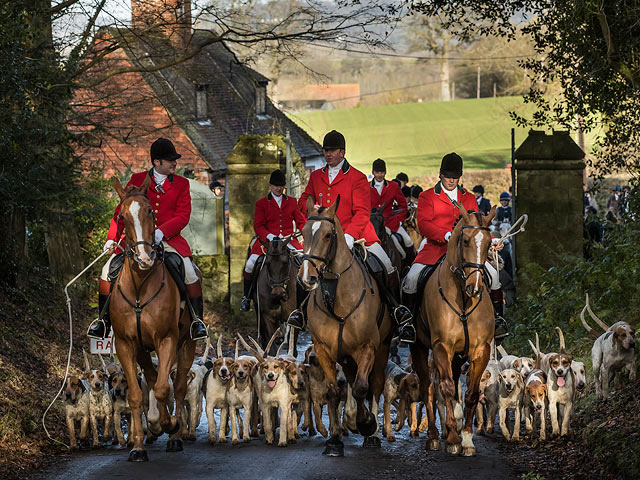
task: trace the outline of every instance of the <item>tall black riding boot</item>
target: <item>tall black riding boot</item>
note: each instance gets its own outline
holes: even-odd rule
[[[399,279],[397,272],[395,271],[387,275],[388,287],[387,302],[392,309],[393,316],[397,323],[399,328],[399,340],[408,343],[414,343],[416,340],[416,332],[415,327],[413,324],[413,316],[411,310],[406,306],[399,303],[400,292]]]
[[[108,303],[110,295],[110,289],[111,285],[108,281],[100,280],[98,302],[99,314],[98,318],[93,321],[87,332],[87,336],[98,339],[103,339],[110,335],[111,326]]]
[[[203,320],[203,303],[202,288],[199,281],[193,284],[186,285],[187,295],[193,311],[191,312],[192,320],[190,327],[190,335],[193,340],[204,338],[208,336],[207,328]]]
[[[405,259],[406,265],[411,266],[417,255],[415,247],[412,245],[409,247],[405,246],[404,243],[402,244],[406,257]]]
[[[495,329],[494,338],[496,342],[497,346],[509,335],[507,323],[503,316],[504,306],[502,298],[502,289],[490,290],[490,295],[494,309],[495,321]]]
[[[241,301],[240,310],[245,312],[249,311],[251,307],[251,303],[250,292],[253,281],[253,273],[248,273],[250,272],[243,271],[243,281],[244,291],[243,296]]]

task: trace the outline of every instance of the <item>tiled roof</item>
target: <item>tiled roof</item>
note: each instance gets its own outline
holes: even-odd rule
[[[231,50],[222,42],[217,42],[204,47],[192,58],[182,63],[155,71],[141,74],[160,101],[196,147],[213,170],[226,170],[225,159],[233,149],[241,134],[275,134],[284,136],[289,129],[294,148],[303,160],[322,155],[321,146],[302,129],[288,118],[267,99],[266,115],[259,116],[255,115],[256,84],[269,81],[266,77],[239,62]],[[141,39],[125,32],[112,32],[125,38],[125,53],[133,63],[147,69],[167,63],[164,59],[174,54],[166,39],[159,37]],[[195,114],[195,86],[208,84],[208,109],[210,122],[197,121]],[[193,42],[203,41],[208,32],[196,32]]]

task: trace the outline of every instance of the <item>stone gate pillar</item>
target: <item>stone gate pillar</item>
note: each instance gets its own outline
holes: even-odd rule
[[[583,175],[585,154],[572,139],[567,131],[556,131],[549,135],[542,131],[531,130],[528,136],[515,153],[517,217],[526,213],[529,217],[525,232],[517,236],[516,261],[519,268],[529,263],[536,263],[546,268],[561,262],[565,255],[583,256]]]
[[[229,207],[230,282],[230,310],[232,318],[243,318],[248,319],[254,316],[253,312],[248,313],[240,312],[239,307],[243,292],[242,272],[247,256],[247,248],[254,235],[253,224],[254,205],[257,200],[269,193],[268,182],[272,171],[279,168],[284,170],[284,154],[286,147],[284,140],[280,136],[270,135],[263,136],[257,135],[242,135],[226,161],[228,166],[227,175],[227,183]]]

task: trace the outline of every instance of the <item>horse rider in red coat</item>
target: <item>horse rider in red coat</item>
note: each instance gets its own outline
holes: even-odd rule
[[[425,240],[423,246],[417,255],[402,285],[403,301],[415,315],[417,306],[418,292],[418,283],[422,270],[427,268],[433,271],[440,258],[446,254],[448,242],[460,213],[458,207],[454,205],[454,201],[469,211],[477,211],[478,207],[475,196],[467,191],[459,185],[463,164],[462,158],[454,152],[444,156],[440,168],[440,180],[434,187],[420,193],[418,201],[417,214],[417,222],[418,230]],[[492,301],[501,321],[502,303],[500,285],[497,273],[486,261],[487,271],[490,277],[492,289],[491,294]],[[497,295],[493,290],[500,291],[500,308],[494,299]]]
[[[415,342],[415,329],[412,324],[411,312],[394,297],[399,297],[399,276],[381,245],[370,220],[370,210],[371,204],[368,181],[364,174],[349,164],[345,157],[345,137],[339,132],[333,130],[324,137],[323,144],[324,156],[327,163],[323,168],[313,171],[310,176],[309,181],[298,203],[300,210],[306,215],[307,199],[310,195],[317,205],[328,207],[334,203],[339,195],[340,201],[336,214],[344,231],[346,241],[349,248],[353,247],[354,241],[364,239],[366,249],[380,259],[387,273],[388,287],[391,293],[386,295],[386,299],[400,328],[401,341]],[[302,314],[296,309],[289,317],[289,324],[297,328],[303,328]]]
[[[278,169],[271,173],[269,183],[270,193],[256,201],[254,215],[254,230],[258,239],[254,240],[251,250],[243,271],[244,291],[240,307],[240,311],[249,311],[251,300],[250,290],[253,283],[253,273],[257,259],[264,254],[262,242],[266,243],[276,238],[282,238],[294,233],[294,222],[298,229],[302,229],[306,220],[297,207],[297,200],[284,194],[286,179],[284,173]],[[287,245],[292,250],[300,250],[302,247],[299,241],[294,237]]]
[[[168,139],[160,138],[151,144],[150,153],[152,165],[151,170],[133,174],[127,185],[141,186],[148,175],[151,181],[147,194],[155,216],[156,228],[154,234],[154,244],[162,242],[165,252],[175,252],[181,256],[184,263],[186,291],[196,316],[191,323],[190,332],[193,339],[206,338],[207,330],[203,320],[203,308],[202,287],[191,260],[192,254],[188,243],[180,233],[189,223],[191,211],[191,202],[189,182],[186,178],[175,174],[177,160],[182,156],[177,153],[172,142]],[[111,263],[117,253],[123,253],[116,243],[123,237],[124,222],[119,217],[120,205],[118,205],[113,216],[104,249],[112,254],[102,269],[99,285],[99,308],[100,316],[92,324],[87,332],[88,336],[95,338],[104,338],[109,335],[111,325],[107,303],[111,290],[111,282],[109,276]]]
[[[394,181],[388,181],[385,179],[386,171],[386,164],[384,160],[380,159],[376,159],[373,163],[372,169],[373,179],[370,184],[371,208],[380,208],[384,205],[382,214],[385,218],[385,225],[391,232],[400,234],[407,264],[411,264],[415,258],[416,254],[415,248],[411,239],[402,225],[406,217],[408,210],[407,202],[398,184]],[[394,201],[397,212],[399,213],[393,214],[394,206]]]

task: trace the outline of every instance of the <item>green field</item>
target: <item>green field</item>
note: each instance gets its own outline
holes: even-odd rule
[[[393,176],[400,171],[404,171],[411,177],[437,172],[443,155],[454,150],[464,158],[466,170],[502,169],[510,160],[510,129],[516,126],[509,116],[509,111],[523,112],[526,107],[520,97],[499,97],[497,98],[467,99],[448,102],[437,102],[353,108],[346,110],[321,111],[291,114],[291,118],[320,142],[327,131],[335,129],[345,134],[347,145],[347,157],[351,163],[366,173],[370,172],[371,164],[377,157],[382,158],[387,162],[388,176]],[[526,129],[516,128],[516,146],[526,138]]]

